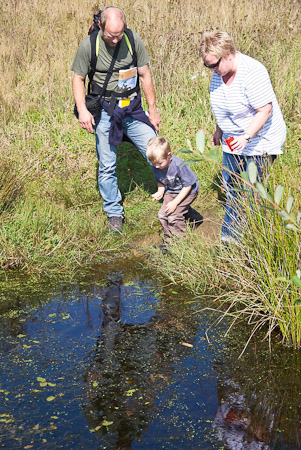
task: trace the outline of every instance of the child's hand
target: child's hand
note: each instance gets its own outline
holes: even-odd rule
[[[177,205],[174,201],[174,200],[170,202],[166,205],[165,213],[170,214],[175,211],[175,210],[177,206]]]
[[[159,191],[155,192],[155,193],[151,195],[152,199],[152,201],[157,200],[158,200],[162,199],[163,195],[163,193]]]

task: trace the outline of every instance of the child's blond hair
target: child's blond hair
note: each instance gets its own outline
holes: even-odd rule
[[[146,155],[150,162],[158,161],[161,159],[166,159],[169,153],[171,152],[169,140],[164,137],[160,136],[157,136],[152,138],[148,141]]]

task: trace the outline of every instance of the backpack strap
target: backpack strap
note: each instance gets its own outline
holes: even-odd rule
[[[90,70],[88,74],[89,81],[88,86],[88,94],[89,94],[96,89],[92,85],[94,76],[96,71],[96,67],[99,50],[99,46],[100,32],[98,28],[90,32],[91,55]],[[125,28],[124,33],[125,41],[132,56],[133,60],[132,64],[137,68],[137,56],[135,48],[135,44],[132,30]],[[121,42],[120,40],[115,48],[115,49],[111,63],[106,75],[105,81],[100,91],[99,95],[102,97],[106,91],[107,86],[110,78],[114,70],[114,65],[116,61]],[[139,75],[137,69],[137,80],[136,87],[130,91],[120,96],[130,95],[134,92],[137,92],[137,85],[139,87]],[[113,103],[116,103],[116,99],[112,103],[111,109],[113,107]]]
[[[89,81],[88,86],[88,94],[90,94],[91,93],[92,85],[93,78],[95,74],[99,47],[99,32],[96,28],[90,35],[91,53],[91,55],[90,70],[88,74]]]
[[[133,58],[133,63],[134,67],[137,67],[137,56],[135,48],[135,44],[132,30],[131,30],[127,28],[124,31],[124,36],[128,47],[131,54]]]
[[[119,41],[116,46],[114,52],[109,69],[107,72],[105,80],[103,85],[101,89],[101,92],[100,97],[102,97],[105,90],[106,90],[109,80],[110,79],[113,72],[114,65],[116,61],[120,46],[121,45],[121,41]]]
[[[90,36],[91,50],[91,54],[90,71],[88,74],[90,84],[91,84],[96,71],[96,67],[99,50],[100,33],[99,29],[94,29],[96,30],[91,31]],[[133,63],[134,67],[137,67],[137,56],[135,48],[135,44],[132,30],[126,28],[124,31],[124,35],[126,43],[131,54],[133,59]]]
[[[133,54],[133,52],[131,44],[129,38],[125,32],[124,35],[124,36],[128,47],[131,54],[132,56]]]

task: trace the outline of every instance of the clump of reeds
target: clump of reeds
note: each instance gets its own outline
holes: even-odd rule
[[[259,200],[251,204],[246,200],[242,206],[246,215],[245,226],[241,239],[238,243],[237,248],[220,249],[229,277],[235,280],[235,289],[231,296],[227,296],[227,314],[231,314],[237,320],[245,317],[252,326],[252,334],[262,327],[266,330],[266,336],[271,340],[272,332],[276,330],[280,331],[283,341],[287,344],[299,348],[301,344],[301,308],[300,295],[301,279],[300,265],[301,259],[300,230],[289,229],[285,228],[283,220],[276,211],[271,211]]]
[[[301,279],[301,247],[300,243],[301,219],[300,204],[292,195],[285,199],[283,186],[266,181],[264,186],[258,179],[255,163],[249,163],[248,172],[242,172],[237,179],[236,195],[233,200],[239,215],[239,235],[235,243],[226,245],[222,243],[214,247],[190,232],[185,240],[175,241],[169,257],[157,266],[173,282],[183,282],[199,296],[215,295],[217,303],[221,306],[223,316],[232,316],[234,324],[237,320],[246,319],[252,326],[251,338],[256,331],[264,327],[270,342],[273,331],[280,330],[283,342],[298,348],[301,344],[301,301],[300,297]],[[196,141],[201,153],[204,149],[203,133],[199,131]],[[212,150],[205,158],[215,160],[216,154]]]

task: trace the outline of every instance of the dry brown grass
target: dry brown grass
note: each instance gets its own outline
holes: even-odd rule
[[[142,37],[152,58],[152,68],[157,88],[159,102],[164,95],[177,93],[180,98],[190,93],[182,91],[184,75],[202,69],[198,55],[198,51],[201,33],[205,30],[216,28],[224,29],[231,33],[239,49],[261,60],[271,71],[276,90],[283,94],[281,87],[292,62],[290,49],[296,51],[300,38],[297,31],[300,24],[300,4],[296,1],[290,0],[244,1],[238,2],[229,0],[210,2],[202,0],[158,1],[122,0],[115,3],[126,11],[129,26],[136,30]],[[2,26],[0,32],[0,62],[1,82],[0,100],[1,116],[7,120],[12,119],[33,108],[46,108],[50,111],[59,106],[69,108],[72,103],[70,87],[70,64],[79,43],[86,34],[93,14],[98,9],[98,5],[91,1],[61,1],[15,0],[11,2],[2,2]],[[275,61],[275,51],[279,52],[279,58]],[[284,104],[284,98],[280,98],[280,103]]]

